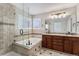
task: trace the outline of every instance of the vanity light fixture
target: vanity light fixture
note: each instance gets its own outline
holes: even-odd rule
[[[51,14],[51,18],[53,19],[60,18],[65,18],[68,14],[65,12],[61,12],[63,13]]]

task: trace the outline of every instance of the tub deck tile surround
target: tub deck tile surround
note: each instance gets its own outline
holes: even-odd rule
[[[41,42],[43,41],[39,38],[31,38],[29,39],[32,44],[33,45],[26,45],[26,42],[28,42],[26,38],[26,40],[22,40],[18,42],[15,42],[13,45],[13,47],[14,51],[15,51],[22,54],[27,55],[33,55],[38,51],[39,51],[41,47]]]

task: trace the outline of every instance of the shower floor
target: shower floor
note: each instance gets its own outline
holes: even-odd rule
[[[76,56],[74,55],[65,53],[57,51],[44,48],[41,48],[39,52],[35,52],[37,53],[33,56]],[[17,53],[13,51],[9,52],[3,55],[4,56],[24,56],[21,54]],[[31,56],[30,54],[29,56]]]

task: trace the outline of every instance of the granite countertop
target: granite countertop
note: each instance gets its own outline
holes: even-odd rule
[[[73,34],[75,35],[67,34],[54,34],[46,33],[41,34],[44,35],[51,35],[60,36],[64,36],[75,37],[79,37],[79,34]]]

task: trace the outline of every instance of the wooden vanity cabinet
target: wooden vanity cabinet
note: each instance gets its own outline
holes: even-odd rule
[[[72,37],[66,36],[62,36],[48,35],[42,35],[42,47],[43,47],[56,50],[68,53],[79,55],[79,37]]]
[[[63,38],[64,40],[64,52],[71,53],[73,53],[73,40],[72,39],[74,38],[70,37],[65,37]]]

